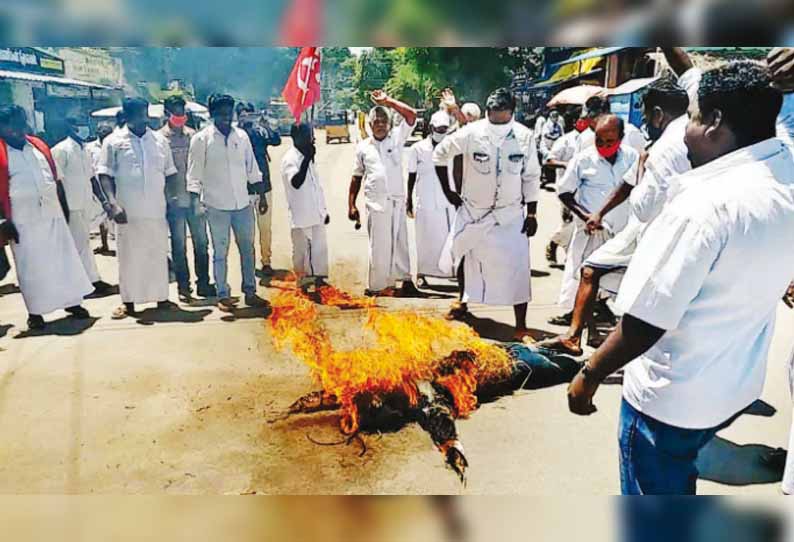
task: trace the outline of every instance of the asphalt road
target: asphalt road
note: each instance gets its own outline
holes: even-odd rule
[[[310,443],[306,435],[328,442],[338,439],[335,416],[323,414],[272,424],[266,423],[300,395],[314,389],[306,368],[287,352],[276,352],[260,312],[243,309],[230,319],[211,306],[184,306],[177,312],[146,311],[140,318],[114,321],[108,317],[119,301],[118,295],[85,302],[96,319],[78,326],[61,313],[47,317],[55,322],[41,335],[25,333],[25,310],[12,273],[0,287],[0,435],[0,493],[227,494],[253,493],[310,494],[314,493],[600,495],[619,492],[616,435],[620,386],[602,386],[596,398],[598,413],[584,419],[568,413],[564,387],[522,392],[483,406],[457,425],[470,462],[468,485],[464,488],[446,467],[427,436],[417,426],[380,437],[365,437],[369,448],[362,458],[356,444],[325,447]],[[794,315],[781,306],[763,402],[754,414],[742,416],[703,453],[701,493],[776,494],[779,475],[759,463],[762,451],[787,444],[791,412],[785,361],[794,341]],[[325,145],[320,133],[318,160],[332,218],[329,233],[332,283],[357,294],[365,287],[367,247],[365,230],[355,231],[346,218],[346,197],[353,157],[353,144]],[[545,321],[557,312],[555,304],[562,271],[548,268],[543,256],[544,245],[560,219],[555,195],[544,191],[540,205],[540,230],[531,245],[534,299],[529,308],[528,324],[539,332],[559,332]],[[274,267],[286,270],[290,265],[290,242],[285,200],[277,165],[285,148],[292,143],[288,140],[273,153]],[[502,339],[510,336],[511,307],[474,307],[475,327],[485,338]],[[361,323],[362,312],[341,312],[323,308],[322,315],[341,346],[355,346],[346,330]],[[452,295],[447,288],[426,299],[385,299],[381,304],[390,309],[414,308],[442,315]],[[117,284],[116,259],[98,257],[103,279]],[[230,285],[239,293],[239,260],[234,247],[230,253]],[[273,292],[263,287],[260,293],[268,298]]]

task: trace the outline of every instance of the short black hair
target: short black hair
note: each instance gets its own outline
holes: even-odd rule
[[[660,78],[649,84],[643,98],[643,107],[659,107],[665,112],[677,117],[686,113],[689,105],[689,98],[687,93],[677,82],[672,76],[667,75]]]
[[[122,125],[127,122],[126,121],[126,117],[123,108],[116,113],[115,117],[117,125],[121,126]]]
[[[241,102],[236,105],[235,109],[238,116],[243,112],[255,112],[255,107],[252,103],[248,102]]]
[[[701,119],[717,110],[721,111],[723,120],[731,129],[740,145],[747,146],[775,136],[776,130],[776,121],[782,106],[783,97],[780,91],[771,86],[772,80],[767,67],[761,63],[750,61],[737,61],[703,72],[698,91],[698,103]]]
[[[486,102],[486,110],[491,111],[507,111],[505,110],[515,111],[516,107],[516,100],[514,94],[507,88],[503,87],[493,91],[489,96]]]
[[[143,98],[137,97],[130,98],[125,98],[122,105],[122,110],[124,114],[125,120],[129,119],[133,114],[142,110],[148,115],[148,110],[149,102]]]
[[[290,131],[290,135],[293,139],[297,136],[306,135],[310,136],[313,130],[311,125],[307,123],[296,123],[291,126]]]
[[[186,100],[180,95],[172,95],[167,97],[164,101],[164,109],[169,112],[173,112],[174,108],[180,106],[186,106]]]
[[[0,124],[4,125],[8,125],[15,117],[21,117],[27,119],[27,116],[24,109],[20,106],[15,104],[8,104],[0,106]]]
[[[212,94],[208,100],[208,106],[209,112],[211,116],[222,106],[230,106],[234,110],[235,105],[235,101],[233,97],[229,95],[225,94]]]
[[[593,96],[585,101],[585,109],[589,117],[598,116],[602,114],[606,114],[611,112],[611,108],[609,100],[605,97],[599,96]]]

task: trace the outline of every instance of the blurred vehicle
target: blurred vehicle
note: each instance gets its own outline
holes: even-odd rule
[[[267,110],[267,117],[272,121],[270,126],[282,136],[289,136],[291,128],[294,123],[294,117],[287,104],[283,99],[272,99],[269,103]]]
[[[326,143],[329,143],[333,140],[350,143],[351,139],[348,115],[347,111],[336,113],[327,113],[320,123],[324,125],[326,132]]]

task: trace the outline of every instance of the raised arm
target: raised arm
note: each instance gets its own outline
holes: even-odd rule
[[[662,51],[670,67],[676,75],[680,77],[685,72],[694,67],[694,65],[689,56],[682,47],[672,47],[664,48],[663,46]]]
[[[390,97],[383,90],[376,90],[372,92],[371,97],[372,101],[378,105],[390,108],[400,114],[405,120],[408,125],[412,126],[415,124],[417,117],[417,113],[415,109],[405,103]]]

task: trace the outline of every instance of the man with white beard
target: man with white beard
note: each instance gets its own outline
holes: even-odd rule
[[[29,316],[27,322],[28,330],[39,330],[45,327],[43,315],[63,308],[75,318],[87,319],[91,316],[81,305],[83,297],[94,291],[80,259],[66,220],[69,214],[68,205],[50,150],[42,140],[27,135],[27,118],[23,109],[17,105],[0,106],[0,246],[10,241],[20,288]]]
[[[445,273],[440,269],[439,264],[454,218],[455,209],[446,198],[440,186],[433,162],[433,151],[444,139],[450,126],[450,117],[445,111],[436,111],[430,119],[430,135],[412,146],[408,152],[408,185],[407,208],[408,218],[415,218],[416,247],[417,251],[417,279],[419,286],[427,286],[427,277],[451,278],[455,275],[450,272]],[[416,204],[414,207],[413,196],[416,187]]]
[[[398,295],[405,296],[417,295],[418,291],[411,280],[411,275],[407,232],[406,201],[402,167],[403,148],[414,127],[417,116],[416,111],[406,104],[390,97],[381,90],[375,90],[370,97],[376,105],[369,111],[368,120],[371,136],[357,145],[348,200],[348,218],[359,225],[362,218],[355,202],[363,184],[367,214],[367,227],[369,242],[367,295],[394,295],[397,281],[403,282]],[[395,127],[388,109],[393,110],[403,118]]]
[[[531,287],[528,237],[533,237],[537,230],[536,216],[540,173],[535,140],[530,130],[514,121],[516,99],[507,88],[495,90],[488,98],[486,106],[487,118],[467,125],[442,141],[435,149],[433,157],[440,185],[449,202],[457,208],[452,237],[451,261],[446,264],[447,270],[457,270],[461,300],[452,307],[448,316],[452,319],[465,319],[468,314],[468,301],[493,305],[513,305],[516,325],[515,339],[522,340],[529,334],[526,324],[527,305],[531,298]],[[460,194],[452,190],[448,181],[448,163],[461,154],[464,161],[464,175]]]

